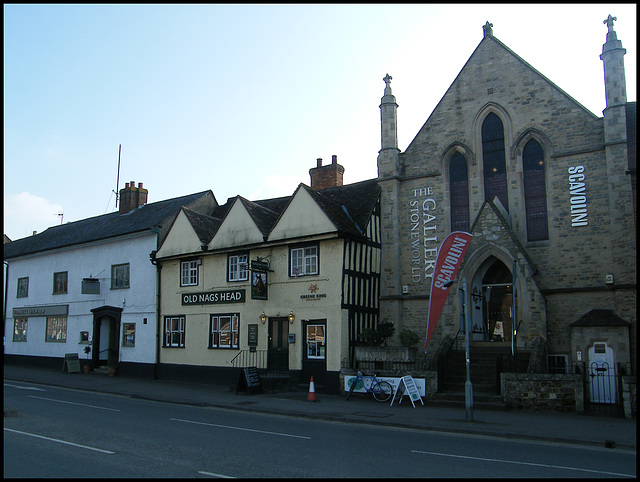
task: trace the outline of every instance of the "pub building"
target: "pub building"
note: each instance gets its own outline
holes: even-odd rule
[[[494,36],[492,23],[484,24],[482,39],[405,151],[398,150],[397,129],[402,125],[401,110],[391,89],[392,77],[387,73],[380,106],[382,143],[378,158],[378,180],[381,188],[382,252],[380,318],[396,324],[396,332],[404,328],[426,334],[431,288],[440,243],[453,231],[468,232],[473,236],[454,280],[439,319],[426,349],[427,361],[436,366],[439,353],[460,350],[462,305],[468,308],[471,367],[477,375],[484,352],[495,358],[517,356],[523,370],[538,373],[573,373],[577,364],[636,374],[636,257],[635,188],[636,102],[627,102],[623,56],[626,52],[614,29],[615,18],[610,15],[603,21],[606,38],[600,57],[604,67],[606,105],[602,117],[589,111]],[[560,30],[554,33],[559,46],[548,55],[565,55]],[[484,388],[495,393],[500,389],[495,374]],[[457,385],[463,390],[464,378]]]
[[[153,256],[159,275],[159,313],[163,333],[158,348],[158,373],[162,378],[203,379],[215,383],[237,385],[238,375],[246,367],[257,368],[261,377],[291,385],[308,384],[312,376],[319,390],[336,393],[340,390],[339,376],[341,367],[362,329],[376,327],[378,311],[380,251],[379,188],[375,179],[347,185],[342,182],[344,169],[333,155],[331,164],[323,166],[321,158],[310,171],[311,187],[301,183],[291,196],[255,201],[236,196],[207,213],[199,213],[184,207],[175,219],[164,242]]]

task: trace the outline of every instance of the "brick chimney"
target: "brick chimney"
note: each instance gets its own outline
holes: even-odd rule
[[[337,163],[337,156],[333,155],[331,164],[326,166],[322,166],[322,158],[317,158],[317,167],[310,169],[309,172],[311,180],[311,189],[320,190],[336,187],[343,186],[343,179],[344,167]]]
[[[119,191],[119,214],[125,214],[147,203],[148,190],[144,189],[141,181],[136,188],[134,180],[129,183],[125,183],[125,187]]]

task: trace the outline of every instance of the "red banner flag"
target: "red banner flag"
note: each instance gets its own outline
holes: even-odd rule
[[[448,282],[454,280],[461,264],[472,237],[470,233],[457,231],[449,234],[442,243],[438,253],[435,269],[433,275],[431,287],[426,339],[425,346],[425,350],[438,320],[449,292],[450,286],[444,286]]]

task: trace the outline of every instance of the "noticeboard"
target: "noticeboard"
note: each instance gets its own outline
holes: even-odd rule
[[[79,358],[77,353],[72,353],[70,354],[65,354],[65,357],[63,365],[63,373],[65,370],[69,373],[80,373],[80,365]]]
[[[236,389],[236,394],[240,391],[246,391],[250,394],[263,392],[263,388],[261,379],[259,375],[256,367],[249,367],[247,368],[243,368],[238,381]]]

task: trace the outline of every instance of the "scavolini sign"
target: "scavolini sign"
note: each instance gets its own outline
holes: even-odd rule
[[[216,291],[182,294],[182,305],[216,304],[233,303],[244,303],[246,298],[245,291],[243,288],[238,290],[230,290]]]

